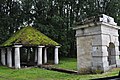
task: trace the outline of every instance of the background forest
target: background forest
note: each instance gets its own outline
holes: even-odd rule
[[[43,33],[62,45],[61,49],[60,47],[60,52],[61,56],[74,57],[76,56],[76,47],[75,32],[72,28],[75,26],[74,24],[79,21],[83,21],[84,19],[88,17],[93,16],[104,13],[105,14],[114,17],[116,22],[120,25],[120,0],[0,0],[0,43],[2,43],[6,40],[14,33],[21,28],[25,26],[32,26],[36,28]]]

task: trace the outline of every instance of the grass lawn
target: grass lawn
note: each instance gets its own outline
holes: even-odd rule
[[[97,74],[91,75],[93,74],[89,75],[91,74],[87,75],[80,75],[70,74],[58,72],[54,71],[46,70],[38,68],[25,69],[21,69],[17,70],[8,68],[6,67],[0,66],[0,80],[87,80],[95,78],[105,77],[110,76],[114,76],[118,75],[118,73],[120,70],[120,68],[114,69],[108,72],[101,74]],[[72,59],[66,58],[68,59],[61,59],[61,61],[59,65],[55,65],[55,67],[70,69],[76,70],[76,59]]]
[[[74,58],[64,58],[60,59],[59,65],[55,65],[54,67],[60,68],[73,70],[77,70],[77,60]]]

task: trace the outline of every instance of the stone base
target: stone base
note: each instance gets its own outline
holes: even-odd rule
[[[92,73],[92,69],[90,68],[80,68],[80,70],[78,70],[78,74],[88,74]]]
[[[101,69],[94,67],[92,67],[92,72],[95,73],[101,73],[106,72],[111,68],[109,67],[102,67]]]
[[[80,68],[82,69],[78,70],[78,74],[92,74],[90,73],[96,74],[100,74],[106,72],[111,68],[109,67],[104,67],[100,69],[95,68],[97,67],[94,67],[90,68]]]

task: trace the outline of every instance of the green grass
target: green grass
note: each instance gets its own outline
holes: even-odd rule
[[[54,67],[67,69],[73,70],[77,70],[77,60],[74,58],[63,58],[61,60],[60,58],[60,62],[59,65],[55,65]]]
[[[70,74],[58,72],[54,71],[46,70],[38,68],[21,69],[17,70],[8,68],[6,67],[0,66],[0,80],[87,80],[97,78],[112,76],[114,76],[118,75],[118,73],[120,70],[120,68],[112,69],[111,71],[101,74],[96,74],[92,75],[94,74],[84,75],[80,75]],[[60,63],[59,65],[55,65],[55,67],[70,69],[76,70],[76,59],[72,59],[66,58],[68,59],[61,59]]]

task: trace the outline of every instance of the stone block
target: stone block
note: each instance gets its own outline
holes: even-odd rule
[[[78,69],[82,68],[86,68],[91,66],[92,56],[91,55],[91,51],[92,43],[91,45],[92,40],[91,42],[91,37],[90,36],[88,37],[80,37],[76,39],[78,40],[77,47],[77,59],[78,63],[77,61],[78,65]]]
[[[108,57],[100,57],[96,56],[95,58],[95,55],[92,59],[93,64],[95,62],[100,63],[108,61]]]
[[[108,56],[108,46],[105,45],[101,47],[102,49],[103,56]]]
[[[100,26],[95,26],[93,27],[89,27],[84,29],[84,34],[89,35],[97,35],[101,33],[101,29]]]
[[[92,39],[92,44],[93,46],[97,46],[102,45],[101,35],[100,34],[98,35],[93,35],[92,37],[93,41]]]
[[[98,26],[94,27],[90,27],[86,28],[85,26],[85,28],[81,28],[76,30],[76,37],[86,36],[90,36],[97,35],[101,34],[101,28]]]
[[[108,23],[112,25],[116,25],[118,24],[114,22],[114,18],[111,17],[104,14],[103,13],[99,19],[101,22],[102,22]]]
[[[103,62],[94,62],[93,61],[92,66],[93,64],[92,69],[97,69],[101,70],[106,71],[108,70],[109,66],[107,61]]]
[[[80,29],[76,31],[76,37],[78,37],[82,35],[83,35],[83,33],[82,29]]]
[[[94,46],[92,50],[92,56],[108,56],[107,46]]]
[[[101,47],[99,46],[93,46],[92,49],[92,56],[102,56],[102,54]]]
[[[111,35],[118,36],[118,29],[114,28],[113,26],[111,27],[108,25],[101,25],[101,33],[104,34]]]
[[[111,36],[106,34],[101,34],[101,39],[102,37],[101,41],[102,39],[102,45],[109,46],[109,44],[111,41]]]

